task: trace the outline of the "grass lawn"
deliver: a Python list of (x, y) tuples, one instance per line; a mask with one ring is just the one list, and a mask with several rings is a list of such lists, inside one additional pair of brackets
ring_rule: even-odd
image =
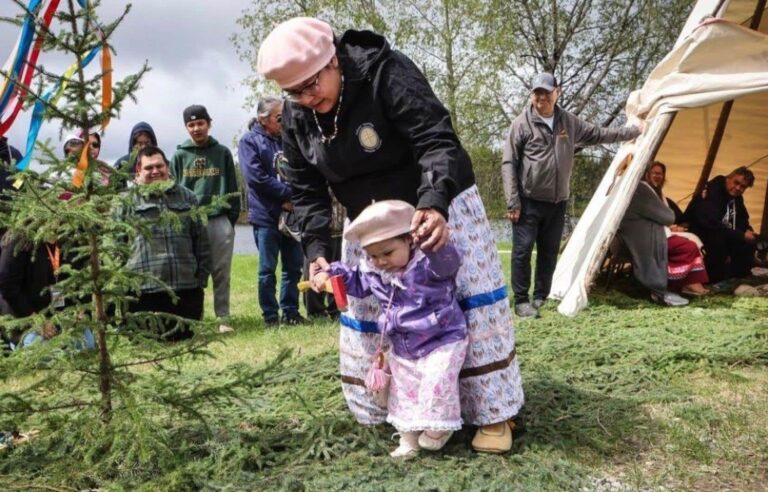
[[(290, 357), (267, 378), (267, 383), (237, 401), (205, 411), (212, 431), (201, 438), (180, 424), (178, 432), (192, 442), (175, 449), (179, 460), (174, 468), (121, 469), (111, 476), (92, 477), (90, 483), (109, 490), (425, 490), (446, 491), (569, 490), (602, 491), (647, 490), (767, 490), (768, 464), (768, 299), (715, 296), (693, 300), (688, 307), (675, 309), (656, 306), (628, 278), (614, 281), (611, 293), (596, 287), (587, 309), (574, 319), (564, 318), (550, 302), (538, 320), (516, 322), (517, 350), (524, 380), (527, 404), (519, 417), (513, 452), (502, 456), (475, 454), (469, 445), (474, 429), (466, 429), (454, 436), (443, 451), (403, 463), (392, 461), (386, 453), (395, 446), (390, 427), (365, 428), (355, 423), (346, 409), (338, 378), (338, 325), (324, 322), (294, 328), (264, 329), (256, 299), (256, 257), (235, 257), (232, 288), (233, 325), (237, 330), (212, 346), (213, 359), (189, 361), (184, 367), (187, 377), (203, 378), (237, 361), (254, 366), (270, 362), (283, 348), (292, 350)], [(84, 464), (67, 462), (64, 456), (50, 468), (69, 466), (74, 481), (82, 479)], [(47, 470), (38, 470), (38, 482), (45, 483)], [(509, 254), (501, 256), (509, 279)]]

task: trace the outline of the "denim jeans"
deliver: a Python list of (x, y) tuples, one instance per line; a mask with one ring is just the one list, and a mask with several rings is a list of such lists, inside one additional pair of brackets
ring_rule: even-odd
[[(282, 311), (282, 317), (298, 315), (299, 301), (298, 283), (301, 278), (303, 259), (303, 253), (299, 243), (283, 234), (277, 228), (261, 227), (253, 225), (254, 237), (259, 254), (258, 291), (258, 298), (264, 320), (278, 320), (278, 309)], [(279, 306), (276, 298), (276, 270), (279, 254), (282, 265), (280, 297)]]

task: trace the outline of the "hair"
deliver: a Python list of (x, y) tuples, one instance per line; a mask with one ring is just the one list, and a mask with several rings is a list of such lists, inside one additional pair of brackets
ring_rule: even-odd
[(159, 154), (162, 158), (167, 167), (168, 161), (163, 151), (159, 147), (151, 145), (148, 145), (139, 151), (136, 158), (135, 168), (137, 172), (140, 168), (141, 159), (144, 157), (150, 157)]
[(728, 178), (732, 177), (735, 175), (740, 175), (744, 177), (747, 183), (746, 182), (747, 187), (753, 187), (755, 178), (753, 172), (745, 166), (740, 166), (731, 172), (728, 176)]
[(91, 136), (95, 137), (97, 141), (101, 144), (101, 137), (99, 133), (97, 132), (92, 132), (94, 133), (90, 133), (89, 137)]
[(655, 167), (661, 167), (664, 174), (666, 177), (666, 174), (667, 168), (665, 164), (660, 161), (653, 161), (649, 167), (648, 166), (648, 171), (650, 171)]
[(259, 100), (257, 107), (257, 118), (259, 122), (263, 119), (268, 118), (273, 110), (275, 106), (284, 102), (280, 98), (273, 96), (266, 96)]

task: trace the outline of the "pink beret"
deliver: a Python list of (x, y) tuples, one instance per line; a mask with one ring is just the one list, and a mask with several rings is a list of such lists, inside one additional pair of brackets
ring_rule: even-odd
[(294, 87), (304, 81), (309, 79), (327, 65), (335, 54), (334, 37), (332, 27), (325, 22), (310, 17), (296, 17), (280, 24), (265, 38), (259, 49), (257, 64), (257, 70), (267, 79), (275, 80), (282, 89)]
[(362, 247), (410, 232), (411, 221), (415, 212), (414, 207), (406, 202), (398, 200), (385, 200), (373, 204), (365, 208), (344, 232), (344, 238), (349, 241), (360, 243)]

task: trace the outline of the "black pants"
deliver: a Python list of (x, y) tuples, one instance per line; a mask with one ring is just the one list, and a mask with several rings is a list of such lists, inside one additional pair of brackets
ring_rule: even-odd
[(722, 234), (699, 231), (698, 235), (703, 242), (705, 253), (705, 265), (711, 284), (730, 278), (744, 277), (750, 275), (754, 260), (754, 245), (738, 239)]
[[(137, 302), (129, 303), (128, 312), (157, 312), (173, 314), (185, 318), (193, 320), (201, 320), (203, 315), (204, 292), (202, 288), (177, 291), (178, 301), (175, 305), (167, 292), (145, 293), (141, 294)], [(165, 340), (172, 341), (187, 339), (193, 337), (193, 332), (188, 324), (178, 324), (172, 320), (161, 324), (162, 328), (158, 334)]]
[(520, 218), (513, 226), (512, 279), (512, 286), (516, 304), (529, 302), (529, 292), (531, 280), (531, 256), (535, 243), (537, 250), (535, 279), (533, 299), (545, 299), (549, 293), (559, 250), (564, 224), (567, 201), (556, 203), (544, 202), (523, 198)]
[[(302, 294), (305, 307), (309, 316), (321, 316), (326, 315), (334, 317), (339, 314), (333, 295), (324, 293), (319, 294), (309, 290)], [(334, 261), (341, 261), (342, 236), (331, 239), (331, 246), (330, 257), (325, 259), (330, 263)], [(305, 256), (304, 260), (303, 279), (307, 281), (309, 274), (309, 261)]]

